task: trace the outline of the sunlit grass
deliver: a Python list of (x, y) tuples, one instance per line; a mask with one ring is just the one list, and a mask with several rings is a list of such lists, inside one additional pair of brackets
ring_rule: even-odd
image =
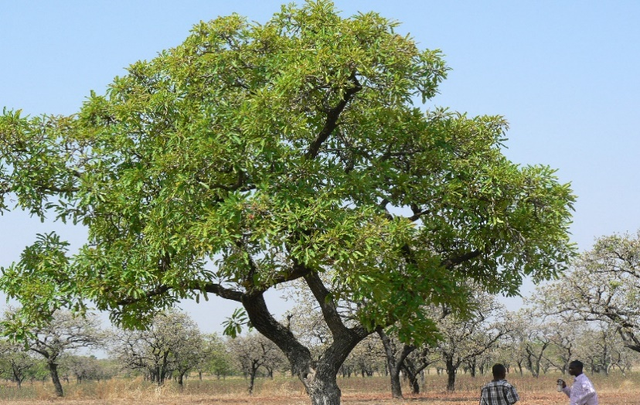
[[(193, 377), (185, 381), (184, 387), (180, 387), (175, 381), (169, 381), (161, 387), (142, 379), (115, 379), (98, 382), (64, 383), (65, 397), (62, 401), (66, 404), (105, 405), (136, 404), (226, 404), (230, 405), (252, 403), (288, 405), (308, 404), (309, 401), (300, 382), (293, 377), (281, 375), (271, 379), (257, 378), (252, 397), (247, 394), (248, 381), (238, 377), (219, 379), (209, 377), (202, 380)], [(481, 386), (492, 378), (486, 375), (473, 378), (464, 374), (457, 377), (456, 392), (446, 392), (447, 375), (438, 375), (433, 372), (426, 376), (421, 394), (412, 396), (409, 385), (402, 386), (407, 400), (393, 403), (445, 405), (454, 402), (459, 405), (476, 404)], [(343, 392), (343, 403), (356, 405), (365, 404), (391, 403), (388, 376), (339, 378), (338, 382)], [(637, 404), (640, 396), (640, 371), (624, 376), (617, 372), (609, 376), (599, 375), (589, 375), (601, 396), (601, 403), (614, 403), (618, 405)], [(506, 378), (517, 387), (523, 403), (538, 405), (562, 403), (567, 401), (563, 394), (556, 391), (556, 380), (561, 374), (553, 373), (536, 378), (511, 374)], [(20, 390), (11, 382), (4, 382), (0, 387), (0, 403), (44, 404), (57, 401), (51, 382), (24, 383)], [(572, 377), (564, 376), (565, 380), (571, 383)]]

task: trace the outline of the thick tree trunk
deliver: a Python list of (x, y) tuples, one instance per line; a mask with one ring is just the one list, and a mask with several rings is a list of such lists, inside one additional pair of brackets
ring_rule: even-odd
[(62, 385), (60, 380), (59, 377), (57, 369), (58, 365), (55, 363), (48, 363), (48, 366), (53, 385), (54, 385), (55, 390), (58, 397), (63, 397), (64, 394), (63, 391)]
[(401, 384), (400, 379), (400, 373), (399, 369), (390, 369), (390, 376), (391, 390), (392, 398), (397, 399), (402, 399), (403, 397)]
[(340, 405), (341, 401), (341, 391), (337, 384), (336, 375), (337, 373), (332, 372), (330, 368), (326, 367), (322, 367), (316, 371), (314, 375), (308, 375), (307, 379), (303, 382), (310, 397), (312, 405)]
[(391, 392), (392, 398), (397, 399), (403, 399), (402, 388), (400, 378), (400, 365), (396, 364), (395, 359), (390, 357), (389, 357), (388, 353), (386, 357), (387, 359), (391, 388)]
[[(337, 384), (337, 375), (340, 367), (355, 345), (361, 341), (366, 335), (360, 335), (355, 334), (339, 334), (334, 337), (334, 342), (326, 349), (317, 362), (312, 362), (310, 357), (306, 362), (308, 368), (302, 373), (298, 375), (304, 385), (313, 405), (340, 405), (341, 391)], [(293, 366), (298, 369), (302, 368), (303, 364), (301, 363)], [(297, 360), (289, 358), (290, 361), (297, 363)]]
[[(347, 328), (342, 324), (335, 308), (322, 308), (333, 335), (333, 343), (328, 347), (317, 361), (312, 358), (310, 350), (299, 342), (290, 330), (275, 320), (268, 310), (262, 293), (242, 295), (242, 303), (246, 310), (252, 324), (258, 331), (277, 345), (287, 357), (291, 365), (293, 373), (301, 380), (311, 400), (312, 405), (340, 405), (341, 392), (336, 380), (340, 367), (354, 347), (369, 334), (363, 327)], [(321, 295), (326, 292), (319, 283), (319, 277), (309, 281), (318, 290), (313, 293)], [(328, 306), (326, 296), (316, 297), (321, 305)]]

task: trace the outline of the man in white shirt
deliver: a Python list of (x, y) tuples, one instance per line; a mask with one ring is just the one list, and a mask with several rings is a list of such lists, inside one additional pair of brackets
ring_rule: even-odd
[(562, 391), (570, 398), (570, 405), (598, 405), (598, 397), (592, 383), (583, 373), (583, 363), (577, 360), (571, 362), (568, 368), (569, 374), (575, 377), (573, 385), (571, 387), (567, 387), (565, 382), (562, 380)]

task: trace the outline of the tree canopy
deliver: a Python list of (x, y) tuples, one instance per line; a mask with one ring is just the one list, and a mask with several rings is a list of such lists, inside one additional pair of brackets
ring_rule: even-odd
[[(44, 235), (5, 271), (1, 285), (9, 296), (22, 300), (24, 317), (37, 318), (62, 305), (81, 309), (87, 301), (111, 313), (113, 321), (134, 326), (184, 298), (200, 299), (212, 294), (242, 303), (253, 326), (283, 349), (311, 393), (318, 389), (331, 396), (332, 388), (310, 388), (311, 376), (334, 373), (354, 345), (378, 327), (395, 327), (403, 341), (433, 337), (434, 323), (418, 309), (426, 303), (462, 308), (467, 304), (466, 280), (472, 279), (491, 293), (516, 294), (525, 275), (541, 281), (557, 275), (574, 251), (567, 234), (574, 197), (568, 184), (560, 184), (552, 169), (544, 165), (519, 166), (501, 154), (508, 122), (501, 116), (471, 117), (439, 107), (425, 111), (418, 106), (434, 96), (448, 69), (439, 50), (421, 50), (411, 37), (396, 33), (397, 23), (372, 12), (342, 18), (329, 1), (310, 1), (301, 6), (285, 6), (265, 24), (251, 23), (237, 14), (197, 24), (182, 45), (161, 52), (152, 60), (135, 62), (101, 94), (92, 92), (76, 115), (25, 117), (17, 110), (5, 110), (0, 119), (0, 210), (13, 210), (12, 202), (38, 216), (55, 215), (57, 219), (83, 225), (89, 230), (87, 243), (71, 256), (56, 235)], [(263, 294), (266, 290), (298, 280), (315, 298), (335, 342), (316, 365), (303, 345), (269, 313)], [(348, 318), (342, 316), (339, 303), (351, 304)]]

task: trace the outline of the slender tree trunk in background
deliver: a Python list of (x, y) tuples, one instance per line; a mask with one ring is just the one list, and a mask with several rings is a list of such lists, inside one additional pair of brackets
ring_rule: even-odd
[(20, 390), (22, 386), (22, 382), (24, 379), (23, 374), (21, 374), (15, 366), (13, 368), (12, 366), (12, 371), (15, 382), (16, 381), (18, 390), (19, 388)]
[(471, 376), (475, 378), (476, 376), (477, 365), (476, 364), (476, 359), (473, 359), (470, 365), (470, 368), (469, 368)]
[(406, 373), (412, 390), (412, 394), (420, 394), (420, 385), (418, 379), (419, 372), (416, 372), (414, 366), (405, 361), (405, 365), (404, 365), (403, 369)]
[(396, 359), (396, 352), (394, 349), (393, 344), (382, 328), (378, 328), (376, 331), (381, 338), (385, 352), (385, 356), (387, 361), (387, 368), (389, 371), (392, 398), (399, 399), (403, 399), (402, 389), (400, 379), (400, 372), (407, 356), (416, 349), (413, 346), (403, 345), (403, 349)]
[(457, 367), (454, 366), (453, 361), (452, 359), (447, 359), (446, 362), (446, 370), (448, 378), (447, 379), (447, 391), (451, 392), (455, 391), (455, 383), (456, 377)]
[(248, 391), (249, 395), (252, 395), (257, 371), (258, 368), (254, 366), (252, 366), (249, 377), (249, 384)]

